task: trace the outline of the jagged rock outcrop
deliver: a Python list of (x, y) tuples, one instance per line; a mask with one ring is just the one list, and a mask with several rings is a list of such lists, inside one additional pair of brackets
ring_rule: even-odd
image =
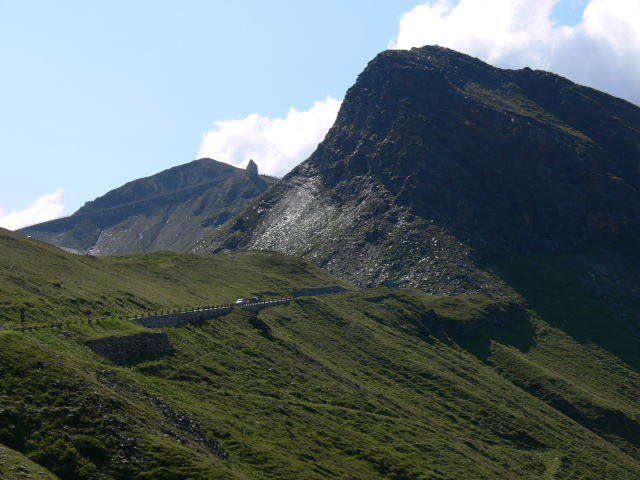
[(248, 176), (253, 178), (257, 178), (259, 175), (258, 168), (257, 164), (251, 158), (246, 168), (246, 171)]
[(250, 201), (268, 188), (277, 179), (259, 175), (255, 165), (255, 175), (246, 175), (245, 170), (207, 158), (195, 161), (163, 171), (155, 175), (130, 182), (86, 204), (70, 217), (43, 223), (19, 230), (19, 232), (61, 247), (95, 255), (101, 255), (165, 249), (184, 251), (196, 241), (214, 230), (243, 209)]
[(372, 60), (345, 97), (336, 121), (317, 151), (195, 251), (212, 254), (239, 244), (241, 248), (272, 249), (305, 257), (358, 285), (391, 277), (406, 284), (434, 292), (484, 291), (483, 280), (475, 267), (477, 259), (488, 260), (530, 252), (566, 250), (606, 241), (640, 226), (640, 107), (544, 71), (499, 69), (449, 49), (431, 46), (407, 51), (385, 51)]

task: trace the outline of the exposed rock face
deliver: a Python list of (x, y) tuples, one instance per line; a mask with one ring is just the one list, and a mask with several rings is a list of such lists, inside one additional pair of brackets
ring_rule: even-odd
[(250, 177), (256, 178), (259, 176), (257, 164), (251, 159), (250, 160), (246, 168), (247, 175)]
[(165, 249), (184, 251), (198, 239), (212, 232), (219, 226), (238, 213), (254, 198), (267, 189), (277, 179), (257, 176), (257, 166), (253, 176), (248, 177), (243, 170), (211, 159), (203, 159), (166, 170), (150, 177), (135, 180), (96, 199), (87, 203), (72, 216), (23, 229), (19, 232), (55, 245), (94, 255), (101, 255)]
[(474, 59), (443, 48), (427, 47), (406, 52), (384, 52), (371, 63), (348, 94), (338, 121), (317, 155), (311, 161), (321, 173), (326, 186), (333, 187), (346, 178), (369, 175), (389, 189), (395, 200), (423, 217), (454, 228), (457, 233), (472, 237), (482, 231), (500, 244), (506, 242), (572, 245), (599, 238), (638, 222), (640, 210), (638, 165), (640, 161), (640, 109), (626, 102), (575, 84), (554, 74), (526, 69), (518, 71), (499, 70)]
[(210, 254), (232, 246), (231, 239), (240, 239), (242, 248), (272, 249), (305, 257), (359, 285), (390, 277), (430, 291), (456, 292), (483, 289), (482, 282), (474, 272), (474, 258), (488, 259), (535, 251), (570, 249), (606, 240), (640, 225), (640, 107), (543, 71), (498, 69), (463, 54), (439, 47), (425, 47), (408, 51), (385, 51), (372, 60), (345, 98), (334, 126), (313, 154), (197, 251)]

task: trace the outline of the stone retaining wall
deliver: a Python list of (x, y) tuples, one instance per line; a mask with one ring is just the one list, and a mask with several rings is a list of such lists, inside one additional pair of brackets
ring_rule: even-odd
[(106, 357), (117, 363), (124, 363), (144, 355), (155, 355), (169, 353), (173, 350), (166, 332), (150, 332), (127, 336), (120, 336), (110, 337), (93, 340), (86, 342), (86, 345), (99, 355)]

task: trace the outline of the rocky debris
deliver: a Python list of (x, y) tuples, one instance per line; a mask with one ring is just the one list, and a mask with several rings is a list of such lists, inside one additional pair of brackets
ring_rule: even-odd
[[(228, 459), (229, 455), (221, 446), (219, 442), (211, 438), (202, 431), (192, 416), (186, 412), (181, 412), (173, 408), (159, 397), (149, 394), (130, 383), (113, 371), (104, 370), (96, 376), (101, 383), (110, 388), (120, 388), (129, 390), (133, 395), (141, 400), (146, 401), (156, 410), (166, 417), (170, 425), (176, 428), (178, 432), (166, 428), (162, 428), (163, 433), (182, 443), (192, 442), (202, 446), (215, 455), (223, 459)], [(120, 448), (125, 457), (130, 456), (137, 450), (137, 444), (134, 438), (129, 436), (123, 437), (127, 424), (109, 416), (109, 413), (104, 402), (98, 402), (105, 425), (110, 426), (110, 430), (120, 439)], [(133, 424), (137, 421), (130, 417), (126, 422)]]
[(151, 405), (168, 419), (170, 424), (175, 427), (186, 436), (186, 439), (167, 429), (163, 429), (164, 433), (183, 443), (187, 438), (192, 441), (207, 448), (210, 452), (223, 459), (228, 459), (229, 455), (222, 448), (218, 442), (210, 438), (198, 427), (196, 423), (187, 413), (178, 411), (174, 409), (157, 397), (149, 396), (148, 400)]

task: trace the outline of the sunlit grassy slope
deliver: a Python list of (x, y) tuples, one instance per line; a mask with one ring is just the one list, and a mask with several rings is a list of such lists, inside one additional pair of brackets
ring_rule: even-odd
[(21, 305), (25, 307), (27, 325), (53, 318), (81, 317), (88, 308), (96, 316), (132, 316), (141, 312), (230, 303), (242, 296), (258, 295), (266, 299), (289, 296), (293, 287), (301, 288), (334, 285), (350, 285), (305, 262), (277, 253), (253, 252), (221, 255), (209, 258), (197, 255), (180, 255), (170, 251), (100, 257), (71, 255), (48, 244), (0, 229), (0, 323), (15, 325), (19, 322)]
[(30, 479), (34, 478), (39, 479), (56, 479), (57, 477), (42, 467), (38, 465), (21, 454), (0, 444), (0, 478), (15, 479)]
[[(185, 302), (224, 303), (241, 294), (281, 295), (290, 286), (320, 286), (340, 282), (299, 260), (263, 251), (203, 258), (165, 253), (97, 259), (71, 256), (3, 232), (0, 289), (6, 313), (21, 302), (46, 301), (48, 309), (67, 315), (75, 295), (83, 294), (87, 305), (114, 313), (97, 322), (26, 332), (0, 331), (0, 472), (29, 461), (62, 478), (275, 478), (441, 479), (448, 478), (637, 478), (639, 470), (640, 380), (633, 342), (614, 344), (616, 333), (608, 339), (596, 338), (597, 330), (622, 329), (622, 319), (609, 318), (606, 327), (597, 327), (598, 303), (595, 299), (577, 316), (557, 302), (566, 295), (589, 301), (588, 286), (564, 285), (544, 269), (554, 267), (555, 258), (534, 259), (531, 265), (508, 264), (498, 273), (524, 295), (530, 294), (526, 310), (493, 296), (442, 297), (413, 290), (371, 289), (297, 300), (290, 305), (263, 309), (256, 318), (238, 309), (223, 318), (167, 330), (174, 353), (118, 366), (94, 354), (83, 344), (88, 339), (143, 330), (118, 316), (127, 309), (112, 300), (114, 291), (154, 309), (171, 308)], [(61, 295), (34, 294), (33, 278), (46, 279), (55, 275)], [(72, 288), (63, 286), (77, 277), (83, 280)], [(577, 323), (591, 314), (585, 328)], [(548, 281), (555, 293), (542, 287)], [(517, 274), (525, 267), (532, 275)], [(7, 279), (23, 278), (22, 285)]]

